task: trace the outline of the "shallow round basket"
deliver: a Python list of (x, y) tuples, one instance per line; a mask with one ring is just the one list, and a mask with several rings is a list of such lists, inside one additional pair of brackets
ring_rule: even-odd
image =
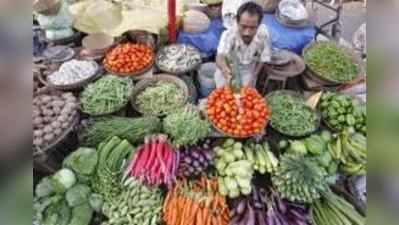
[(44, 15), (48, 16), (57, 14), (57, 13), (61, 7), (63, 1), (59, 0), (35, 0), (33, 3), (33, 10), (38, 13)]
[(175, 84), (178, 87), (183, 90), (184, 96), (183, 106), (186, 102), (187, 103), (189, 96), (189, 90), (186, 83), (181, 79), (175, 76), (167, 74), (158, 74), (154, 76), (149, 78), (144, 78), (137, 83), (134, 88), (133, 91), (130, 102), (131, 102), (132, 107), (138, 112), (144, 115), (162, 116), (164, 114), (149, 114), (144, 112), (140, 110), (139, 106), (136, 104), (136, 100), (137, 96), (141, 93), (147, 88), (152, 86), (159, 81), (163, 81)]
[[(261, 132), (259, 133), (246, 136), (241, 136), (230, 134), (227, 133), (217, 127), (209, 118), (207, 112), (207, 104), (205, 104), (205, 109), (204, 113), (206, 117), (206, 118), (215, 130), (224, 136), (240, 139), (243, 139), (253, 137), (259, 134), (261, 134)], [(270, 120), (270, 116), (266, 121), (265, 124), (261, 130), (264, 131), (266, 128)]]
[(102, 74), (103, 76), (103, 71), (101, 67), (97, 64), (95, 64), (97, 68), (96, 67), (96, 72), (91, 76), (83, 80), (72, 84), (64, 85), (58, 85), (52, 84), (50, 80), (47, 80), (48, 86), (55, 89), (63, 91), (72, 91), (81, 89), (89, 83), (95, 80), (101, 76)]
[(34, 150), (33, 157), (34, 159), (40, 157), (44, 154), (46, 154), (54, 148), (60, 143), (73, 131), (75, 127), (79, 122), (79, 116), (78, 112), (77, 115), (73, 120), (69, 126), (64, 131), (61, 135), (50, 143), (50, 144), (43, 148), (35, 148), (34, 146)]
[[(309, 135), (315, 132), (319, 129), (321, 121), (321, 115), (319, 111), (315, 110), (312, 111), (314, 111), (316, 116), (315, 129), (311, 131), (298, 135), (289, 134), (282, 131), (272, 126), (271, 120), (271, 116), (269, 120), (270, 122), (270, 127), (274, 130), (283, 135), (288, 137), (297, 138), (304, 137)], [(304, 105), (305, 103), (306, 105), (304, 96), (294, 91), (288, 90), (277, 90), (279, 91), (274, 91), (266, 95), (266, 100), (267, 99), (273, 95), (279, 93), (287, 94), (299, 100), (303, 101)], [(273, 112), (273, 107), (272, 109), (272, 114)]]
[[(195, 70), (201, 66), (202, 61), (200, 52), (194, 47), (190, 45), (182, 44), (172, 44), (174, 45), (170, 45), (166, 46), (159, 50), (156, 56), (155, 63), (156, 67), (162, 71), (169, 74), (181, 75)], [(197, 54), (199, 59), (197, 63), (195, 63), (190, 67), (185, 68), (174, 71), (172, 71), (168, 68), (161, 64), (160, 61), (162, 57), (166, 57), (169, 55), (173, 55), (167, 51), (171, 48), (175, 48), (177, 47), (183, 47), (188, 48), (196, 54)]]
[(293, 77), (301, 74), (305, 71), (306, 67), (306, 66), (302, 58), (298, 55), (294, 53), (285, 50), (281, 50), (281, 54), (285, 55), (283, 56), (287, 58), (289, 58), (287, 64), (285, 59), (280, 61), (280, 62), (284, 62), (285, 64), (277, 65), (279, 64), (270, 65), (266, 67), (266, 71), (271, 74), (289, 78), (289, 77)]
[[(305, 62), (307, 71), (307, 75), (314, 80), (322, 84), (333, 86), (331, 85), (338, 85), (348, 83), (354, 80), (361, 74), (363, 74), (364, 70), (363, 63), (359, 56), (352, 50), (348, 48), (341, 45), (338, 45), (334, 42), (330, 41), (324, 41), (320, 42), (312, 42), (310, 43), (303, 49), (302, 56)], [(308, 51), (313, 47), (320, 43), (332, 43), (335, 45), (347, 55), (355, 65), (357, 65), (358, 70), (358, 74), (351, 80), (341, 82), (329, 79), (313, 70), (307, 63), (305, 59), (305, 56)]]
[(90, 34), (83, 38), (82, 41), (82, 47), (87, 50), (95, 52), (99, 51), (103, 52), (107, 51), (107, 49), (113, 46), (115, 42), (114, 43), (114, 39), (112, 36), (102, 33), (96, 33), (94, 34)]
[(138, 71), (129, 73), (123, 73), (114, 71), (106, 66), (104, 64), (104, 68), (107, 72), (112, 74), (115, 75), (123, 77), (131, 77), (133, 79), (142, 79), (142, 75), (143, 75), (147, 72), (153, 68), (154, 64), (154, 56), (151, 62), (150, 62), (148, 66)]

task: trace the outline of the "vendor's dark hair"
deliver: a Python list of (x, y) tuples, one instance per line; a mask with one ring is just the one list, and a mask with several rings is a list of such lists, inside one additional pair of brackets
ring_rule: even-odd
[(237, 12), (237, 16), (236, 18), (238, 23), (240, 21), (241, 17), (241, 16), (244, 12), (248, 12), (251, 15), (258, 15), (259, 19), (259, 24), (260, 24), (263, 18), (263, 8), (259, 5), (257, 3), (253, 2), (250, 1), (240, 6)]

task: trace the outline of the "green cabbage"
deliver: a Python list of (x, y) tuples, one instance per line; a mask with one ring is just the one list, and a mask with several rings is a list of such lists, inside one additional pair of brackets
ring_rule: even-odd
[(44, 177), (36, 187), (35, 191), (35, 195), (40, 198), (43, 197), (48, 196), (55, 192), (55, 191), (50, 178), (48, 177)]
[(295, 141), (290, 141), (290, 146), (289, 150), (293, 153), (298, 153), (303, 155), (307, 154), (307, 149), (304, 143), (301, 141), (293, 140)]
[(322, 137), (318, 135), (313, 135), (311, 136), (305, 140), (306, 147), (309, 152), (315, 155), (319, 155), (323, 153), (324, 152), (326, 148), (326, 144)]
[(82, 204), (88, 202), (89, 196), (91, 192), (90, 188), (86, 185), (82, 184), (77, 184), (67, 191), (65, 196), (69, 206), (72, 207), (74, 207)]
[(73, 186), (76, 182), (76, 177), (74, 173), (69, 169), (64, 168), (64, 169), (59, 170), (51, 179), (52, 184), (56, 191), (56, 192), (61, 193), (63, 193)]
[(102, 208), (104, 202), (102, 196), (98, 194), (93, 193), (89, 198), (89, 203), (92, 208), (97, 212), (101, 212)]
[(76, 151), (72, 153), (64, 160), (63, 165), (64, 167), (72, 169), (73, 171), (79, 175), (92, 175), (95, 170), (97, 165), (98, 159), (97, 151), (95, 149), (89, 148), (80, 148), (76, 150)]

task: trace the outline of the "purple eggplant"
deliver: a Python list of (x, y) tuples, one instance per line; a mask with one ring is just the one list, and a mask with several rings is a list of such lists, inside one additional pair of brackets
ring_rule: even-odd
[(256, 221), (254, 209), (248, 204), (247, 203), (248, 211), (248, 219), (246, 225), (255, 225), (255, 219)]
[(236, 208), (237, 214), (243, 214), (245, 210), (246, 206), (246, 202), (245, 200), (241, 200), (238, 204)]
[(258, 210), (255, 214), (256, 214), (257, 225), (266, 225), (266, 220), (264, 215), (266, 214), (261, 213), (263, 212)]

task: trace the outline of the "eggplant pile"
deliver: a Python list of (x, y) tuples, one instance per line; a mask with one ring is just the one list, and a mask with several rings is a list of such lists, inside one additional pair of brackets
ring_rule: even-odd
[(305, 206), (292, 203), (282, 199), (275, 193), (268, 195), (264, 189), (257, 189), (253, 187), (252, 195), (237, 199), (233, 203), (233, 208), (230, 212), (230, 218), (231, 220), (230, 225), (305, 225), (309, 224), (310, 214), (309, 216), (309, 211)]
[(212, 142), (210, 139), (206, 139), (203, 143), (197, 146), (186, 147), (180, 148), (181, 155), (181, 159), (178, 170), (178, 177), (197, 177), (206, 173), (207, 169), (213, 164), (214, 156), (215, 155), (212, 149)]

